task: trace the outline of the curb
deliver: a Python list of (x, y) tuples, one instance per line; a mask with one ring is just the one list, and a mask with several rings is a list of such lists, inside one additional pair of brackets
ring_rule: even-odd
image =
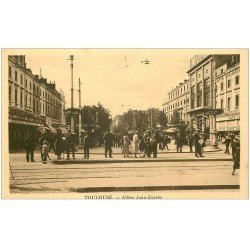
[(68, 191), (73, 192), (83, 193), (108, 192), (116, 192), (137, 191), (167, 191), (167, 190), (171, 191), (192, 190), (214, 190), (235, 189), (240, 189), (240, 185), (189, 185), (185, 186), (153, 186), (133, 187), (99, 187), (79, 188), (72, 188)]
[(79, 160), (55, 160), (51, 162), (54, 164), (59, 164), (63, 165), (70, 164), (88, 164), (107, 163), (129, 163), (152, 162), (196, 162), (219, 161), (232, 161), (232, 159), (226, 158), (213, 159), (209, 158), (207, 158), (183, 159), (178, 158), (166, 159), (154, 158), (148, 159), (144, 159), (138, 158), (140, 159), (133, 159), (127, 160), (129, 159), (124, 160), (118, 159), (113, 159), (93, 160), (83, 160), (85, 159)]

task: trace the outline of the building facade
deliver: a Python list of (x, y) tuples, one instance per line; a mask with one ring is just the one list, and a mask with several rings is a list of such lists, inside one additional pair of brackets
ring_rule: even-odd
[[(32, 132), (38, 139), (42, 127), (52, 132), (52, 128), (48, 127), (51, 123), (50, 118), (54, 118), (53, 123), (63, 126), (65, 124), (62, 119), (64, 111), (63, 108), (65, 104), (64, 98), (60, 94), (55, 88), (55, 84), (49, 85), (51, 84), (46, 83), (36, 75), (32, 73), (31, 69), (27, 68), (24, 55), (12, 55), (8, 57), (8, 73), (9, 97), (8, 95), (9, 103), (9, 149), (14, 150), (22, 148), (24, 139), (26, 137), (28, 132)], [(46, 111), (46, 107), (48, 104), (48, 100), (46, 100), (46, 92), (50, 93), (53, 104), (57, 108), (53, 108), (49, 115)]]
[(190, 121), (193, 126), (209, 135), (213, 143), (216, 144), (217, 138), (217, 116), (224, 112), (218, 104), (217, 95), (217, 71), (222, 70), (226, 67), (231, 63), (233, 57), (238, 55), (197, 55), (190, 60), (190, 68), (187, 72), (189, 76), (190, 86)]
[(166, 98), (163, 102), (163, 108), (169, 121), (172, 119), (174, 111), (178, 111), (181, 119), (195, 128), (209, 135), (210, 139), (216, 143), (217, 135), (221, 138), (227, 132), (240, 132), (240, 112), (239, 108), (240, 102), (240, 55), (236, 54), (228, 54), (226, 55), (197, 55), (190, 59), (190, 67), (187, 73), (190, 79), (181, 83), (168, 93)]
[(189, 82), (188, 80), (184, 80), (184, 82), (180, 83), (173, 89), (169, 92), (167, 94), (167, 98), (163, 101), (162, 106), (168, 120), (169, 121), (171, 122), (174, 112), (177, 111), (181, 120), (187, 123), (189, 120), (189, 112), (188, 114), (190, 102), (189, 101)]
[(226, 132), (240, 132), (240, 55), (232, 55), (230, 60), (221, 66), (216, 69), (216, 106), (222, 109), (223, 113), (217, 116), (216, 121), (216, 125), (218, 133), (219, 138), (223, 137)]

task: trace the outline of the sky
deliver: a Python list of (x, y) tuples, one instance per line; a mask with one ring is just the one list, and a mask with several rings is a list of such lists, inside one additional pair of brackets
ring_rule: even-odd
[[(66, 99), (66, 107), (70, 106), (71, 90), (71, 77), (69, 56), (74, 54), (74, 106), (78, 108), (79, 102), (78, 91), (78, 80), (80, 77), (82, 84), (82, 93), (81, 97), (82, 101), (82, 106), (87, 105), (95, 105), (100, 102), (111, 111), (112, 117), (122, 113), (130, 109), (146, 109), (151, 107), (162, 108), (162, 102), (166, 97), (168, 92), (179, 83), (188, 78), (187, 71), (189, 68), (189, 60), (194, 56), (197, 51), (184, 49), (85, 49), (16, 49), (10, 52), (17, 55), (25, 55), (26, 59), (27, 67), (31, 69), (34, 74), (40, 74), (40, 68), (44, 78), (56, 83), (57, 90), (63, 89)], [(147, 65), (140, 62), (146, 59), (151, 62)], [(127, 68), (126, 66), (125, 55), (127, 62)]]

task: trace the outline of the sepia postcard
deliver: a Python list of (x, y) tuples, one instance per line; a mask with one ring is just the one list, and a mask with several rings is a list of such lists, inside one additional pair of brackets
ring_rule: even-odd
[(141, 199), (248, 199), (248, 49), (56, 49), (2, 49), (2, 197), (8, 199)]

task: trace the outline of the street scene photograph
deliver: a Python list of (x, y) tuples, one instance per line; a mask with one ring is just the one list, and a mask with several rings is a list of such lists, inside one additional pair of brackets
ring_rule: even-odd
[(2, 105), (5, 111), (2, 116), (6, 124), (2, 146), (7, 149), (3, 159), (2, 181), (8, 184), (4, 192), (9, 197), (22, 197), (26, 198), (47, 197), (95, 199), (144, 199), (183, 198), (212, 198), (216, 197), (229, 198), (240, 197), (240, 191), (248, 192), (245, 183), (248, 177), (248, 162), (247, 155), (242, 155), (241, 151), (248, 148), (246, 135), (247, 113), (247, 107), (248, 95), (241, 89), (248, 89), (247, 75), (242, 73), (242, 69), (248, 67), (246, 63), (247, 50), (241, 49), (236, 50), (170, 49), (3, 49), (3, 92)]

